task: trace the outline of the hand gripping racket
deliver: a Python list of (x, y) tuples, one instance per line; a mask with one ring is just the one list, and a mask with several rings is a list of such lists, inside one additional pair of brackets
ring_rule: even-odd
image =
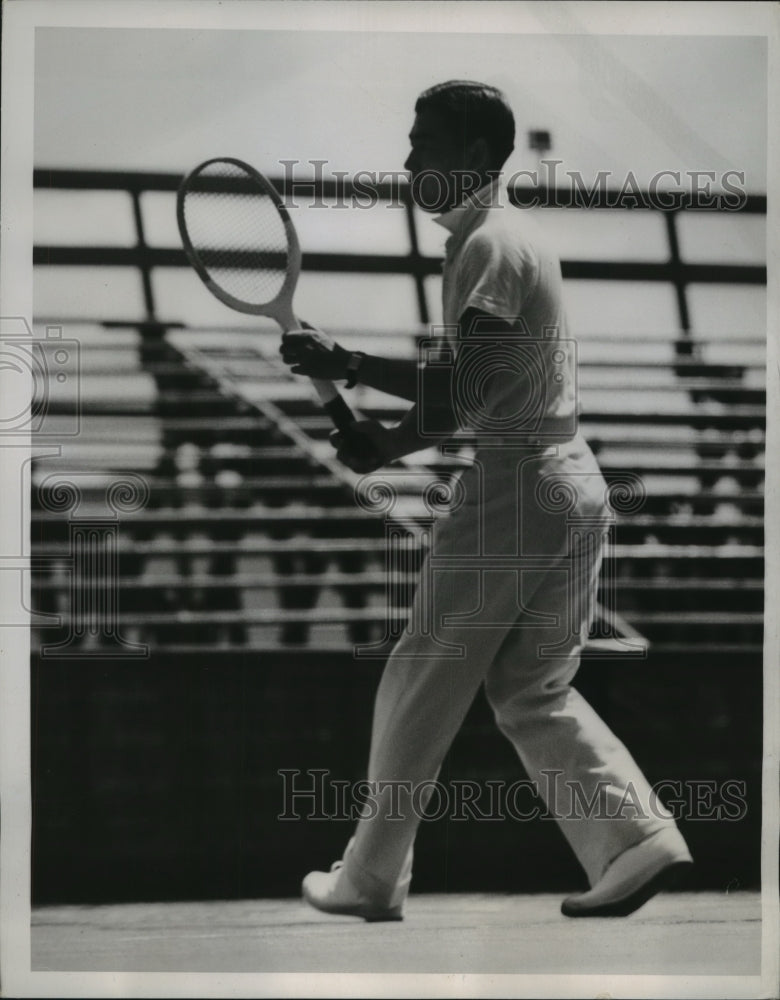
[[(177, 195), (177, 220), (182, 241), (189, 261), (210, 292), (226, 305), (240, 312), (273, 318), (285, 332), (301, 326), (292, 309), (292, 301), (301, 267), (301, 250), (292, 221), (278, 193), (268, 179), (243, 161), (231, 158), (215, 158), (200, 164), (183, 179)], [(311, 379), (323, 405), (338, 430), (346, 431), (355, 417), (331, 381)]]

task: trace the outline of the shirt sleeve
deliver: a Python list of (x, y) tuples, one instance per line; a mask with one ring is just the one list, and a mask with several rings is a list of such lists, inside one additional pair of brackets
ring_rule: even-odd
[(458, 276), (458, 315), (462, 316), (466, 309), (471, 308), (505, 319), (511, 323), (522, 313), (524, 305), (534, 288), (538, 270), (537, 259), (528, 245), (511, 245), (493, 235), (477, 231), (468, 240), (463, 249)]

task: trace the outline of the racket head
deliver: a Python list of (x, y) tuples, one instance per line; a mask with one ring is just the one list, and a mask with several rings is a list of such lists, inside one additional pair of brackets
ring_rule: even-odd
[(177, 220), (184, 249), (192, 266), (211, 293), (229, 307), (241, 312), (272, 317), (286, 329), (298, 324), (292, 311), (292, 300), (301, 265), (301, 251), (294, 225), (277, 190), (263, 174), (239, 159), (223, 157), (204, 161), (187, 174), (180, 184), (177, 195)]

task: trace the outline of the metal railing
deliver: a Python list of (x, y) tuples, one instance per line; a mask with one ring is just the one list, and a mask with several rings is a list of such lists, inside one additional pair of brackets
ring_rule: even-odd
[[(631, 261), (608, 259), (562, 260), (563, 279), (663, 282), (673, 286), (677, 304), (680, 341), (676, 350), (683, 355), (691, 353), (685, 342), (690, 336), (690, 316), (686, 288), (692, 283), (766, 285), (767, 270), (764, 265), (731, 263), (691, 263), (681, 257), (677, 221), (682, 212), (718, 212), (725, 215), (766, 213), (766, 195), (747, 195), (738, 210), (710, 206), (703, 197), (678, 199), (672, 208), (663, 208), (647, 193), (606, 191), (600, 199), (586, 199), (583, 191), (559, 188), (527, 188), (515, 186), (509, 194), (514, 204), (613, 211), (660, 212), (664, 218), (668, 258), (664, 261)], [(163, 324), (167, 318), (158, 316), (152, 279), (153, 269), (189, 267), (186, 257), (181, 247), (151, 247), (147, 241), (142, 195), (147, 192), (176, 192), (182, 178), (176, 173), (37, 168), (32, 177), (36, 190), (124, 191), (130, 196), (135, 229), (135, 246), (102, 246), (36, 245), (33, 249), (33, 264), (41, 265), (134, 267), (141, 275), (146, 322)], [(441, 259), (421, 253), (417, 232), (417, 211), (413, 206), (408, 188), (383, 183), (373, 189), (379, 202), (399, 199), (404, 206), (410, 250), (405, 254), (324, 252), (303, 252), (303, 271), (366, 274), (406, 274), (414, 281), (420, 323), (431, 321), (424, 279), (441, 271)], [(348, 198), (358, 194), (349, 181), (323, 180), (317, 184), (314, 196), (323, 199)], [(271, 178), (283, 197), (312, 193), (312, 182)]]

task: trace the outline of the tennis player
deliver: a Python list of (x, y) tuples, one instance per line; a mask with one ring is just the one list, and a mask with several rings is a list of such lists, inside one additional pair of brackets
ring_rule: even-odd
[(424, 364), (418, 399), (418, 362), (348, 352), (321, 330), (294, 330), (284, 336), (281, 355), (295, 373), (370, 386), (414, 402), (397, 427), (364, 420), (333, 438), (339, 459), (356, 472), (368, 472), (432, 444), (435, 430), (445, 440), (458, 426), (478, 435), (475, 459), (460, 480), (457, 503), (436, 523), (430, 557), (446, 558), (453, 569), (432, 574), (432, 591), (418, 587), (410, 622), (431, 616), (434, 631), (413, 627), (402, 635), (388, 660), (376, 695), (368, 773), (372, 793), (341, 861), (303, 879), (303, 897), (320, 911), (379, 920), (401, 920), (411, 879), (414, 840), (424, 806), (444, 757), (482, 683), (500, 729), (509, 740), (584, 869), (591, 888), (562, 902), (567, 916), (619, 916), (634, 912), (692, 861), (675, 823), (624, 746), (572, 686), (593, 614), (608, 515), (604, 479), (576, 424), (574, 354), (567, 339), (560, 265), (523, 211), (510, 205), (499, 174), (514, 145), (514, 117), (501, 91), (476, 82), (452, 81), (429, 88), (417, 100), (406, 165), (416, 203), (448, 231), (443, 278), (444, 346), (453, 362)]

